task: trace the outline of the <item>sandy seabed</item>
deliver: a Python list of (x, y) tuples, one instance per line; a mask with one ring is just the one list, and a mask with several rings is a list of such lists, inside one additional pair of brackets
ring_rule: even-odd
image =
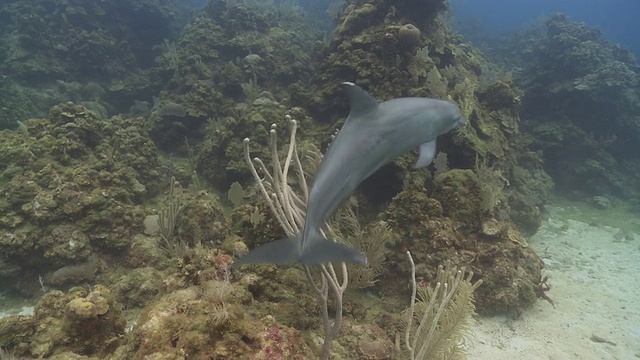
[(616, 359), (625, 360), (640, 359), (640, 215), (619, 209), (597, 210), (585, 205), (565, 203), (548, 207), (549, 217), (529, 242), (545, 263), (544, 275), (549, 275), (551, 288), (547, 293), (555, 303), (555, 309), (546, 301), (540, 300), (518, 318), (502, 316), (489, 318), (476, 316), (471, 324), (475, 334), (467, 344), (469, 359), (507, 359), (511, 360), (542, 359), (558, 360), (573, 359)]

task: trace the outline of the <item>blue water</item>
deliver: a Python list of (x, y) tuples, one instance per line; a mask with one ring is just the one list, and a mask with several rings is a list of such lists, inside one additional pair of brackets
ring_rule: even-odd
[(561, 12), (567, 15), (573, 20), (587, 23), (591, 26), (600, 28), (605, 39), (618, 43), (635, 54), (636, 58), (640, 58), (640, 23), (639, 19), (640, 7), (640, 0), (451, 0), (456, 22), (472, 21), (481, 24), (490, 35), (499, 36), (507, 35), (534, 23), (542, 18), (547, 17), (557, 12)]

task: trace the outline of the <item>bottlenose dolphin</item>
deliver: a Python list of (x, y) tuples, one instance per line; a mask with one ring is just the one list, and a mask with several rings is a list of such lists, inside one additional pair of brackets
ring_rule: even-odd
[(419, 157), (416, 164), (416, 168), (427, 166), (434, 158), (436, 146), (436, 137), (463, 124), (464, 120), (459, 109), (454, 103), (442, 100), (416, 97), (394, 99), (380, 103), (357, 85), (346, 81), (342, 86), (350, 102), (350, 112), (344, 125), (324, 156), (317, 173), (309, 195), (304, 228), (301, 234), (269, 243), (254, 249), (236, 261), (236, 265), (258, 263), (291, 264), (297, 263), (308, 264), (317, 264), (331, 262), (345, 262), (366, 263), (368, 259), (355, 248), (328, 240), (321, 233), (321, 227), (342, 202), (354, 191), (359, 184), (385, 164), (414, 148), (419, 146)]

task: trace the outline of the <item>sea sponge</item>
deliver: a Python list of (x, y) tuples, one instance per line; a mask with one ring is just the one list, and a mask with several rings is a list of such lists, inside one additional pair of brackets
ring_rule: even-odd
[(411, 24), (406, 24), (401, 26), (398, 33), (398, 38), (401, 42), (406, 44), (410, 46), (414, 46), (418, 45), (420, 41), (421, 31), (415, 25)]

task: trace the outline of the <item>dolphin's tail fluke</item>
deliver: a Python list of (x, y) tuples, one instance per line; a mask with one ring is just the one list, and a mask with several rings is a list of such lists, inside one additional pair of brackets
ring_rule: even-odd
[(234, 262), (234, 267), (235, 265), (269, 263), (283, 265), (290, 265), (298, 262), (300, 242), (299, 236), (289, 238), (285, 238), (268, 243), (252, 250)]
[(235, 261), (234, 266), (246, 264), (250, 264), (269, 263), (283, 265), (291, 265), (296, 263), (309, 264), (307, 265), (331, 262), (366, 263), (367, 259), (358, 250), (347, 245), (327, 240), (322, 237), (315, 239), (307, 239), (307, 245), (301, 250), (300, 236), (282, 239), (268, 243), (252, 250), (248, 253)]
[(301, 243), (301, 249), (299, 258), (297, 262), (308, 265), (315, 264), (320, 264), (332, 262), (336, 262), (359, 263), (366, 264), (367, 260), (365, 256), (360, 253), (357, 249), (341, 243), (334, 242), (329, 240), (321, 233), (317, 227), (312, 226), (308, 227), (306, 223), (303, 232), (306, 236)]
[(331, 262), (337, 262), (358, 263), (367, 264), (367, 258), (356, 249), (347, 245), (331, 241), (322, 238), (311, 242), (305, 247), (300, 255), (299, 262), (303, 264), (319, 264)]

